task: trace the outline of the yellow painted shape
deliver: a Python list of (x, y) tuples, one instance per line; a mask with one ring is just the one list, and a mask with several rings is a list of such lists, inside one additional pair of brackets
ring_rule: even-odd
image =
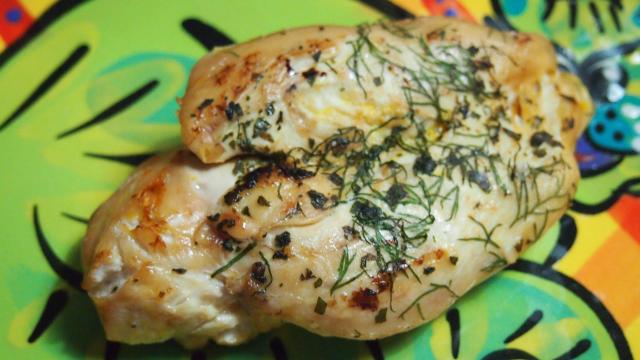
[[(460, 350), (459, 358), (466, 359), (479, 358), (484, 345), (490, 335), (487, 331), (489, 327), (488, 320), (488, 309), (486, 301), (474, 301), (472, 307), (477, 314), (468, 318), (474, 319), (472, 323), (467, 323), (462, 328), (461, 338), (466, 339), (473, 335), (473, 340), (466, 343)], [(436, 359), (446, 359), (451, 358), (451, 339), (449, 323), (446, 320), (446, 312), (431, 323), (432, 335), (429, 344), (431, 350)], [(464, 319), (466, 314), (463, 311), (460, 316)], [(404, 357), (398, 357), (400, 360)]]
[(425, 6), (422, 4), (421, 0), (395, 0), (394, 3), (400, 6), (406, 10), (417, 16), (422, 16), (429, 15), (429, 13)]
[(6, 46), (3, 40), (1, 38), (0, 41), (0, 52), (2, 52), (5, 48)]
[(570, 211), (570, 215), (574, 217), (578, 230), (577, 238), (573, 246), (566, 256), (557, 262), (554, 266), (555, 269), (569, 275), (573, 275), (590, 259), (592, 255), (601, 245), (618, 227), (617, 223), (607, 212), (603, 212), (596, 215), (584, 215)]
[(633, 94), (640, 94), (640, 81), (633, 81), (632, 83), (631, 81), (627, 89), (628, 93)]
[(624, 327), (629, 324), (640, 315), (640, 267), (637, 262), (640, 257), (640, 246), (625, 230), (619, 229), (604, 242), (593, 255), (573, 277), (598, 296), (620, 325)]
[[(467, 327), (461, 327), (461, 338), (468, 338), (473, 337), (473, 341), (466, 343), (464, 347), (461, 347), (459, 357), (461, 359), (479, 358), (484, 346), (487, 342), (491, 334), (488, 333), (489, 325), (489, 303), (480, 297), (476, 297), (474, 300), (472, 309), (483, 316), (466, 316), (467, 312), (461, 311), (460, 315), (462, 319), (474, 318), (472, 322), (466, 321)], [(438, 359), (444, 359), (448, 356), (438, 357)], [(445, 316), (441, 316), (441, 318), (445, 318)]]
[(34, 19), (34, 20), (38, 17), (51, 6), (55, 3), (55, 0), (22, 0), (20, 2), (27, 11)]
[[(510, 343), (507, 347), (523, 350), (530, 353), (540, 354), (540, 350), (547, 349), (555, 353), (561, 353), (570, 349), (575, 342), (574, 340), (579, 338), (586, 330), (581, 320), (576, 318), (565, 318), (553, 323), (542, 323), (533, 328), (530, 332)], [(549, 356), (552, 354), (545, 354)]]
[(436, 358), (441, 359), (447, 358), (450, 354), (451, 349), (450, 340), (450, 335), (449, 326), (445, 318), (442, 316), (433, 321), (431, 325), (432, 329), (432, 335), (429, 345), (432, 351)]
[(489, 0), (466, 1), (462, 1), (458, 0), (473, 16), (479, 23), (483, 23), (483, 17), (486, 15), (494, 15)]
[[(12, 319), (10, 320), (8, 333), (8, 340), (11, 345), (19, 349), (28, 347), (30, 344), (26, 341), (31, 332), (46, 301), (46, 297), (41, 299), (35, 300), (14, 314)], [(6, 318), (3, 323), (9, 322)]]
[[(629, 341), (629, 343), (632, 355), (633, 358), (640, 359), (640, 316), (638, 316), (630, 325), (624, 328), (624, 332), (625, 336)], [(633, 339), (637, 339), (634, 342)]]

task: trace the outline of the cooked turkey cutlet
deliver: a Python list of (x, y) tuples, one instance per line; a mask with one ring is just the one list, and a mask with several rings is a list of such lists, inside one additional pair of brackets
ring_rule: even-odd
[(181, 134), (188, 149), (168, 153), (147, 161), (92, 216), (83, 246), (84, 287), (94, 301), (109, 339), (129, 343), (153, 343), (175, 338), (189, 347), (201, 346), (208, 340), (230, 345), (239, 344), (286, 321), (321, 335), (357, 339), (377, 339), (410, 330), (435, 318), (473, 287), (512, 262), (564, 214), (575, 192), (579, 174), (573, 154), (574, 146), (592, 111), (589, 95), (576, 77), (559, 71), (551, 44), (537, 35), (499, 31), (454, 19), (433, 17), (352, 27), (319, 26), (283, 31), (242, 44), (216, 49), (196, 64), (180, 109)]

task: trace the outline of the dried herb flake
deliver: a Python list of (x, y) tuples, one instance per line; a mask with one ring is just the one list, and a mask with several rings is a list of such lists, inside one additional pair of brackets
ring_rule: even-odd
[(316, 314), (324, 315), (326, 310), (327, 304), (321, 297), (318, 297), (317, 300), (314, 310)]
[(386, 322), (387, 308), (383, 308), (379, 310), (375, 317), (375, 323), (381, 323)]

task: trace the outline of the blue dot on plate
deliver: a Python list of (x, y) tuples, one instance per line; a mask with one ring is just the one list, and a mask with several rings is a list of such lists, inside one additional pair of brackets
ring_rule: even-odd
[(632, 16), (633, 21), (636, 26), (640, 27), (640, 6), (638, 6), (634, 12), (634, 13)]
[(445, 17), (446, 16), (452, 17), (457, 15), (457, 11), (453, 8), (447, 8), (444, 13)]
[(507, 0), (509, 1), (504, 1), (502, 2), (504, 7), (505, 12), (509, 15), (516, 16), (522, 14), (525, 10), (527, 6), (528, 1), (526, 0)]
[(20, 21), (22, 17), (22, 13), (21, 13), (20, 9), (14, 8), (8, 10), (5, 14), (6, 20), (11, 23), (16, 23)]

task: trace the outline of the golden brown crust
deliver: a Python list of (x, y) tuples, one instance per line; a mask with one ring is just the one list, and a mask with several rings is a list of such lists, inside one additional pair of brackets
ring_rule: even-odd
[[(388, 64), (388, 74), (383, 76), (384, 81), (393, 81), (384, 77), (395, 78), (397, 85), (384, 88), (386, 100), (379, 98), (371, 104), (366, 95), (348, 91), (358, 80), (351, 65), (353, 48), (362, 35), (362, 29), (326, 26), (320, 32), (316, 26), (280, 32), (241, 44), (215, 50), (198, 62), (191, 75), (180, 113), (183, 141), (204, 163), (219, 163), (237, 154), (255, 151), (264, 152), (286, 151), (305, 142), (308, 137), (321, 139), (319, 128), (329, 126), (322, 117), (331, 115), (329, 107), (319, 116), (306, 116), (298, 98), (324, 97), (325, 84), (346, 89), (346, 95), (354, 105), (354, 110), (347, 109), (346, 118), (373, 117), (368, 123), (382, 121), (374, 117), (386, 118), (401, 115), (409, 111), (401, 90), (409, 76)], [(534, 85), (544, 75), (553, 76), (558, 72), (553, 48), (548, 41), (537, 35), (498, 31), (475, 24), (448, 18), (430, 17), (367, 27), (367, 39), (378, 46), (389, 43), (404, 51), (401, 55), (386, 51), (390, 61), (416, 63), (410, 56), (420, 40), (429, 46), (441, 47), (450, 45), (464, 49), (476, 49), (473, 59), (479, 70), (486, 70), (490, 78), (508, 91), (519, 93)], [(241, 122), (262, 116), (271, 124), (272, 143), (262, 142), (250, 150), (237, 144), (229, 144), (238, 134), (230, 135)], [(263, 112), (272, 105), (283, 119), (268, 119)], [(389, 31), (389, 25), (411, 34), (411, 39), (399, 37)], [(374, 95), (376, 90), (371, 79), (363, 79), (364, 87)], [(307, 90), (310, 77), (323, 84)], [(285, 123), (281, 134), (275, 132), (276, 121)], [(315, 67), (307, 63), (315, 56), (320, 60)], [(375, 62), (362, 65), (373, 69)], [(371, 107), (374, 112), (369, 115), (365, 107)], [(353, 125), (336, 119), (344, 126)], [(233, 112), (234, 104), (241, 113)], [(291, 130), (285, 124), (291, 124)]]

